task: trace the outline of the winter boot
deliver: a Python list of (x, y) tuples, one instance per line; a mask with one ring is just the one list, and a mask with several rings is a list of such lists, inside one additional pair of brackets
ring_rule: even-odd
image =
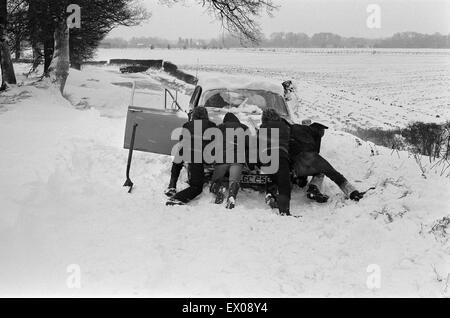
[(328, 202), (329, 198), (327, 195), (322, 194), (318, 188), (314, 185), (310, 185), (308, 189), (307, 194), (308, 199), (315, 201), (319, 203), (323, 204)]
[(166, 203), (166, 206), (182, 206), (186, 204), (182, 202), (173, 198), (169, 199)]
[(280, 216), (292, 216), (289, 210), (280, 210), (279, 213)]
[(341, 186), (340, 187), (342, 191), (343, 191), (347, 198), (349, 198), (354, 201), (360, 201), (358, 200), (362, 199), (363, 195), (356, 190), (356, 188), (347, 181)]
[(217, 191), (216, 195), (215, 204), (220, 205), (221, 203), (222, 205), (225, 200), (226, 189), (222, 184)]
[(268, 206), (272, 209), (278, 209), (278, 204), (275, 196), (269, 193), (268, 193), (265, 198), (265, 201)]
[(240, 184), (238, 183), (234, 183), (230, 185), (229, 194), (227, 202), (227, 209), (234, 209), (235, 207), (237, 195), (239, 191), (240, 187)]
[(177, 192), (176, 188), (170, 188), (170, 186), (167, 190), (166, 189), (164, 193), (167, 197), (171, 198), (174, 197), (177, 193)]
[(235, 208), (236, 204), (235, 198), (233, 197), (229, 197), (227, 201), (226, 209), (231, 210)]
[(358, 202), (364, 198), (364, 194), (363, 194), (358, 191), (354, 191), (350, 194), (350, 198), (353, 202), (354, 201)]

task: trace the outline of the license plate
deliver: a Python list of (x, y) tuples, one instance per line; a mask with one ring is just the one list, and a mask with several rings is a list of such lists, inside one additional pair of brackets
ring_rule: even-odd
[(253, 184), (264, 185), (271, 182), (271, 177), (266, 175), (244, 175), (243, 177), (242, 175), (241, 183), (244, 184)]

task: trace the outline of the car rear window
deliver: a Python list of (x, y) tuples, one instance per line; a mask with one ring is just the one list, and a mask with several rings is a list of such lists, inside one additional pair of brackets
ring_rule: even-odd
[(286, 105), (282, 97), (277, 94), (271, 92), (260, 90), (232, 90), (218, 89), (205, 92), (202, 97), (201, 105), (205, 107), (210, 108), (238, 111), (245, 113), (252, 113), (250, 114), (261, 113), (266, 109), (274, 109), (278, 111), (280, 115), (288, 115)]

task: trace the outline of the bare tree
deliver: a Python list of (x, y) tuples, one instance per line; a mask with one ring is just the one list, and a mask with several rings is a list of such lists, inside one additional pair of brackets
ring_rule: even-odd
[(27, 2), (24, 0), (7, 0), (8, 9), (8, 15), (7, 32), (9, 36), (9, 43), (12, 51), (14, 51), (16, 60), (20, 59), (21, 55), (21, 45), (24, 40), (26, 40), (27, 28)]
[(41, 64), (44, 57), (40, 44), (40, 39), (41, 29), (39, 21), (39, 16), (40, 4), (36, 1), (28, 0), (28, 12), (27, 16), (28, 18), (26, 22), (27, 24), (27, 31), (33, 54), (33, 63), (31, 68), (29, 74), (36, 71), (39, 65)]
[(64, 18), (63, 20), (58, 21), (54, 36), (55, 41), (53, 58), (48, 70), (48, 76), (50, 77), (51, 83), (57, 86), (60, 90), (61, 94), (63, 94), (66, 82), (69, 75), (70, 62), (69, 47), (69, 29)]
[[(198, 4), (207, 9), (208, 12), (222, 23), (223, 28), (232, 34), (239, 37), (243, 43), (247, 42), (253, 44), (258, 44), (262, 38), (262, 34), (260, 26), (256, 19), (262, 15), (265, 11), (270, 17), (278, 7), (274, 5), (272, 0), (196, 0)], [(162, 2), (167, 4), (182, 3), (186, 1), (182, 0), (162, 0)]]
[[(69, 73), (69, 66), (80, 68), (82, 62), (92, 56), (100, 41), (114, 28), (120, 25), (127, 26), (135, 26), (149, 17), (146, 11), (140, 6), (138, 1), (132, 0), (41, 0), (26, 0), (28, 4), (28, 36), (32, 47), (35, 60), (32, 70), (36, 69), (43, 57), (44, 61), (44, 77), (50, 78), (51, 83), (57, 85), (62, 93)], [(67, 8), (69, 4), (78, 4), (81, 8), (81, 29), (74, 29), (68, 30), (67, 23)], [(43, 55), (41, 50), (43, 46)]]
[(81, 29), (72, 29), (70, 40), (70, 59), (72, 68), (80, 69), (82, 62), (93, 57), (95, 51), (99, 44), (111, 30), (118, 26), (123, 26), (130, 27), (139, 25), (143, 21), (148, 19), (151, 16), (139, 2), (127, 0), (72, 0), (71, 3), (78, 4), (82, 9), (82, 25)]
[(0, 90), (4, 90), (7, 84), (16, 84), (16, 79), (13, 65), (11, 57), (7, 34), (7, 0), (0, 0), (0, 60), (2, 75), (2, 82)]

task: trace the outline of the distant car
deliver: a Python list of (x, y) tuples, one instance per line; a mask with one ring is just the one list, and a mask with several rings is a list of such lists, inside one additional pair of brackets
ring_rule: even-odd
[[(261, 123), (262, 111), (268, 108), (274, 108), (288, 123), (293, 123), (289, 108), (284, 98), (284, 89), (282, 84), (276, 84), (269, 80), (261, 81), (238, 77), (223, 76), (219, 77), (210, 77), (202, 78), (194, 90), (189, 105), (184, 112), (180, 106), (174, 109), (161, 109), (129, 106), (125, 139), (125, 149), (135, 150), (164, 155), (171, 155), (173, 147), (177, 144), (177, 140), (171, 140), (171, 133), (188, 121), (188, 112), (197, 107), (202, 106), (208, 109), (211, 121), (221, 124), (226, 113), (233, 112), (241, 121), (252, 129), (258, 129)], [(243, 174), (242, 185), (259, 186), (267, 184), (270, 180), (270, 176), (262, 175), (259, 170), (246, 169)], [(207, 175), (211, 174), (213, 167), (207, 167)], [(133, 144), (132, 142), (133, 132), (135, 136)]]

